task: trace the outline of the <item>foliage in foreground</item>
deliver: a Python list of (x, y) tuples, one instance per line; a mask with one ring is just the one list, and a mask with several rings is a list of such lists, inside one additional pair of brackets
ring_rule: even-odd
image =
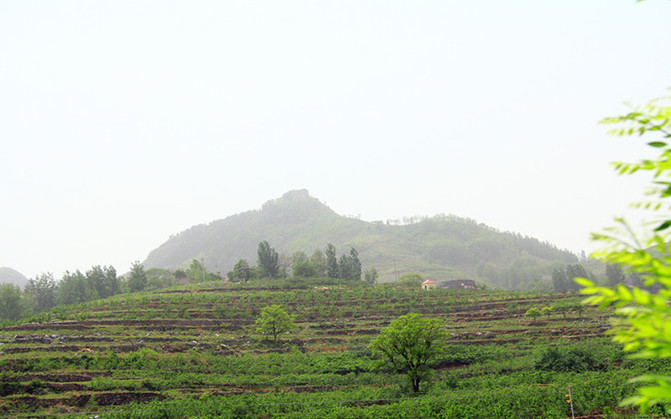
[[(671, 97), (655, 100), (622, 116), (604, 119), (604, 123), (618, 125), (611, 133), (622, 136), (654, 134), (662, 137), (647, 144), (660, 152), (656, 158), (630, 163), (617, 162), (613, 165), (620, 175), (630, 175), (639, 171), (652, 171), (653, 179), (651, 191), (652, 200), (634, 205), (639, 208), (665, 212), (654, 212), (659, 215), (636, 232), (624, 219), (617, 219), (617, 226), (609, 229), (604, 234), (594, 234), (595, 239), (605, 242), (609, 247), (594, 255), (609, 263), (620, 265), (641, 276), (647, 289), (620, 284), (614, 287), (598, 287), (591, 281), (584, 279), (576, 280), (585, 287), (581, 292), (593, 295), (585, 301), (603, 308), (613, 305), (618, 316), (613, 326), (614, 340), (623, 344), (626, 351), (632, 351), (637, 358), (671, 358), (671, 217), (668, 213), (670, 207), (667, 199), (671, 196), (671, 140)], [(623, 405), (639, 405), (644, 412), (657, 403), (665, 404), (668, 413), (671, 402), (671, 376), (657, 374), (640, 376), (635, 380), (649, 384), (640, 388), (638, 394), (623, 401)]]

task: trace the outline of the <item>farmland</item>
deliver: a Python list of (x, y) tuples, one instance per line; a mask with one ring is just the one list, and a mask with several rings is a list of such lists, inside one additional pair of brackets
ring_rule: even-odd
[[(424, 290), (390, 285), (375, 286), (334, 280), (260, 280), (243, 285), (208, 282), (143, 293), (125, 294), (73, 306), (61, 307), (0, 328), (0, 414), (10, 416), (31, 414), (118, 417), (191, 417), (195, 416), (292, 417), (570, 417), (572, 406), (576, 416), (599, 415), (633, 415), (633, 411), (619, 408), (617, 402), (634, 390), (628, 379), (648, 371), (671, 372), (671, 363), (631, 360), (604, 334), (609, 327), (608, 313), (580, 306), (578, 295), (482, 290)], [(443, 320), (449, 333), (447, 351), (432, 362), (433, 377), (423, 382), (420, 393), (413, 395), (402, 375), (378, 368), (367, 344), (396, 317), (412, 312)], [(297, 330), (281, 335), (277, 342), (257, 332), (254, 323), (263, 306), (279, 304), (296, 318)], [(564, 355), (569, 348), (577, 348), (589, 354), (588, 362), (540, 361), (551, 347)], [(555, 311), (534, 319), (523, 316), (529, 308), (555, 307)], [(572, 403), (566, 401), (570, 387)]]

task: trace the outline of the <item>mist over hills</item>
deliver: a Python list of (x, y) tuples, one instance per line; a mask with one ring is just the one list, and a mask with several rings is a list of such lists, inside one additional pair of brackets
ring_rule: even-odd
[(22, 288), (28, 283), (28, 279), (22, 274), (14, 269), (7, 267), (0, 267), (0, 284), (5, 283), (9, 283), (20, 286)]
[(375, 268), (380, 275), (380, 281), (393, 281), (399, 274), (418, 273), (427, 278), (439, 280), (462, 278), (474, 279), (504, 288), (527, 288), (530, 282), (547, 277), (554, 268), (578, 262), (577, 255), (536, 239), (509, 232), (502, 232), (473, 220), (449, 215), (439, 215), (431, 217), (413, 217), (400, 221), (368, 222), (339, 215), (304, 190), (286, 192), (282, 197), (266, 202), (261, 209), (248, 211), (206, 224), (197, 225), (175, 235), (149, 254), (143, 265), (147, 268), (151, 267), (174, 269), (187, 266), (193, 258), (202, 261), (208, 270), (225, 273), (231, 270), (239, 259), (244, 258), (251, 264), (256, 264), (258, 243), (266, 239), (282, 257), (289, 259), (294, 252), (302, 251), (310, 255), (315, 249), (324, 250), (329, 242), (335, 245), (339, 254), (348, 252), (351, 245), (357, 249), (364, 269)]

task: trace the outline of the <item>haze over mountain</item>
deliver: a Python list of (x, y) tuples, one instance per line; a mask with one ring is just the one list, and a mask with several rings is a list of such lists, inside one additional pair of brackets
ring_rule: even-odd
[(12, 268), (6, 267), (0, 267), (0, 284), (5, 283), (11, 283), (19, 286), (22, 288), (27, 284), (28, 280), (24, 275)]
[(339, 254), (348, 252), (351, 246), (357, 249), (364, 269), (375, 268), (380, 275), (380, 281), (390, 281), (406, 273), (418, 273), (428, 278), (440, 280), (458, 278), (471, 278), (507, 288), (522, 288), (532, 281), (547, 276), (554, 268), (578, 261), (577, 255), (532, 238), (509, 232), (502, 232), (473, 220), (447, 215), (408, 218), (401, 221), (382, 221), (368, 222), (339, 215), (304, 190), (295, 190), (286, 193), (280, 198), (266, 202), (260, 210), (248, 211), (206, 224), (197, 225), (173, 236), (158, 248), (151, 252), (144, 262), (146, 268), (156, 267), (174, 269), (187, 266), (192, 259), (199, 259), (210, 270), (225, 273), (231, 270), (239, 259), (245, 259), (251, 264), (256, 264), (258, 243), (266, 239), (282, 257), (289, 259), (294, 252), (302, 251), (310, 255), (315, 249), (324, 250), (328, 243), (335, 245)]

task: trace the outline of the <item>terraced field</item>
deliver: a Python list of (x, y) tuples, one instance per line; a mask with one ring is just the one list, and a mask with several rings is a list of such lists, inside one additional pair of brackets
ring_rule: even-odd
[[(387, 286), (343, 285), (323, 286), (316, 281), (291, 288), (210, 283), (149, 293), (122, 295), (73, 307), (62, 307), (38, 317), (35, 322), (14, 324), (0, 330), (0, 414), (7, 416), (26, 415), (54, 415), (130, 417), (186, 417), (203, 416), (240, 417), (566, 417), (572, 414), (565, 395), (571, 386), (575, 415), (631, 414), (617, 407), (618, 400), (633, 390), (627, 380), (643, 371), (670, 370), (665, 363), (633, 362), (603, 335), (609, 326), (607, 318), (592, 309), (560, 312), (534, 321), (523, 316), (530, 307), (576, 307), (579, 296), (543, 295), (477, 290), (446, 290), (426, 291)], [(392, 320), (411, 311), (443, 319), (450, 334), (448, 351), (433, 363), (434, 374), (418, 396), (409, 392), (403, 376), (376, 368), (367, 344)], [(539, 369), (536, 362), (544, 348), (576, 346), (588, 348), (599, 363), (583, 371), (550, 371)], [(296, 316), (298, 331), (283, 335), (277, 343), (256, 332), (254, 323), (262, 307), (277, 303)]]

